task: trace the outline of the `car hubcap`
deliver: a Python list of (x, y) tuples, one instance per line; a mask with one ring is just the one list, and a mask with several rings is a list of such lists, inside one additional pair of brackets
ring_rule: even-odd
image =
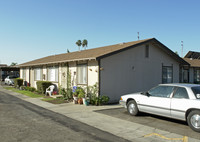
[(132, 115), (135, 111), (135, 105), (134, 104), (130, 104), (129, 107), (129, 111)]
[(198, 114), (196, 114), (192, 116), (191, 119), (191, 123), (194, 128), (199, 129), (200, 127), (200, 115)]

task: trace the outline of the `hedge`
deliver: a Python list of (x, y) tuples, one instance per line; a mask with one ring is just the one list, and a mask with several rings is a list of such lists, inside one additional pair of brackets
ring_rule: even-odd
[(19, 87), (23, 85), (23, 79), (17, 78), (15, 79), (14, 80), (14, 85), (15, 87)]
[(25, 90), (28, 91), (33, 92), (37, 90), (33, 87), (27, 87), (29, 86), (25, 87)]
[(52, 86), (52, 82), (46, 81), (37, 81), (36, 85), (37, 83), (37, 89), (39, 93), (45, 94), (46, 90), (46, 88), (48, 88), (51, 84)]

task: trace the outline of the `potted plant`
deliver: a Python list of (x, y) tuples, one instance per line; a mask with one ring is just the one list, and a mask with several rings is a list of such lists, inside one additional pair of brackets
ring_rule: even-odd
[(83, 99), (81, 99), (85, 97), (85, 90), (84, 92), (83, 88), (79, 87), (78, 86), (75, 92), (76, 95), (77, 93), (78, 97), (78, 102), (79, 104), (83, 104)]
[(78, 96), (78, 104), (83, 104), (83, 99), (85, 95), (83, 91), (81, 91)]

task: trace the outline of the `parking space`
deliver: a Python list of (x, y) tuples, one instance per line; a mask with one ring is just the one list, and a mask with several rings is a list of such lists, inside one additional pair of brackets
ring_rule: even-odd
[(114, 109), (109, 109), (97, 111), (96, 112), (100, 113), (114, 117), (124, 120), (132, 122), (141, 124), (147, 126), (154, 127), (154, 128), (170, 132), (170, 133), (174, 133), (185, 136), (197, 139), (200, 139), (200, 134), (190, 129), (186, 122), (181, 121), (167, 118), (153, 115), (144, 113), (142, 113), (138, 116), (130, 116), (125, 108), (116, 108)]

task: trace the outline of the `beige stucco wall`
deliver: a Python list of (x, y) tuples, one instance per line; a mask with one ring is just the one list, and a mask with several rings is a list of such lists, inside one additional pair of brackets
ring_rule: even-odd
[[(72, 86), (77, 86), (77, 64), (86, 63), (87, 63), (88, 67), (88, 83), (83, 87), (91, 86), (98, 82), (98, 62), (94, 60), (90, 60), (90, 61), (70, 62), (69, 62), (67, 67), (67, 63), (65, 63), (59, 64), (58, 74), (59, 74), (58, 78), (58, 82), (52, 82), (58, 86), (61, 85), (61, 87), (66, 88), (67, 88), (67, 68), (69, 65), (69, 70), (71, 74), (71, 82)], [(30, 68), (30, 81), (29, 78), (29, 68), (26, 68), (26, 81), (30, 83), (31, 87), (33, 87), (37, 88), (36, 82), (34, 75), (34, 67)], [(47, 81), (47, 66), (37, 66), (37, 68), (41, 68), (42, 70), (42, 77), (45, 76), (45, 80), (44, 78), (43, 81)], [(20, 72), (20, 76), (22, 79), (23, 70), (21, 67)]]
[(97, 83), (99, 82), (99, 74), (98, 73), (99, 69), (98, 62), (94, 60), (93, 61), (89, 61), (88, 64), (88, 86), (92, 86)]
[(162, 66), (173, 66), (173, 82), (179, 82), (179, 66), (178, 62), (173, 59), (168, 55), (159, 49), (149, 44), (149, 58), (145, 58), (145, 45), (141, 45), (143, 46), (136, 47), (102, 59), (101, 58), (100, 65), (103, 69), (100, 73), (100, 91), (101, 95), (108, 95), (112, 102), (119, 102), (120, 96), (129, 93), (141, 91), (145, 91), (158, 84), (162, 82)]

